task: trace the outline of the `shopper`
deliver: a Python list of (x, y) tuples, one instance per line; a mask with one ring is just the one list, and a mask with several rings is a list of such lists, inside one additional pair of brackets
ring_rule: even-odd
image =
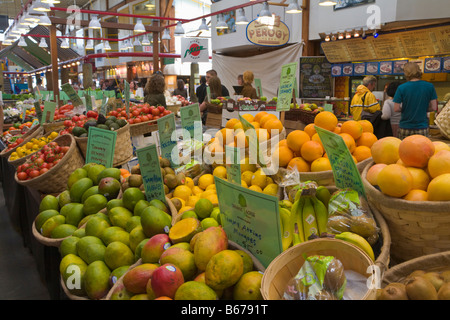
[(178, 79), (177, 82), (177, 87), (173, 92), (172, 96), (176, 96), (178, 95), (184, 97), (186, 100), (188, 97), (188, 93), (186, 88), (185, 87), (185, 83), (183, 79)]
[[(217, 77), (211, 77), (209, 80), (210, 95), (210, 99), (215, 99), (221, 96), (222, 96), (222, 87), (221, 80)], [(209, 103), (208, 98), (206, 96), (202, 104), (200, 104), (200, 111), (205, 112), (206, 112), (207, 106), (206, 104)]]
[[(213, 77), (218, 77), (218, 76), (217, 72), (213, 69), (212, 69), (206, 72), (206, 81), (209, 86), (209, 80)], [(221, 88), (222, 86), (222, 92), (221, 96), (225, 97), (229, 97), (230, 95), (228, 90), (222, 83)]]
[(377, 111), (381, 111), (381, 107), (375, 96), (372, 92), (376, 87), (377, 83), (377, 80), (375, 76), (368, 76), (363, 79), (363, 84), (358, 87), (356, 93), (353, 98), (351, 102), (351, 106), (350, 111), (353, 117), (353, 119), (357, 121), (362, 119), (364, 117), (368, 119)]
[(198, 103), (201, 104), (202, 104), (206, 96), (206, 77), (204, 76), (203, 75), (200, 79), (200, 86), (197, 87), (196, 91), (196, 95), (198, 99)]
[(42, 84), (42, 78), (37, 78), (36, 82), (36, 86), (33, 89), (33, 91), (34, 93), (42, 91), (46, 91), (46, 89)]
[(421, 80), (422, 72), (416, 63), (411, 62), (404, 65), (404, 75), (408, 82), (405, 83), (399, 86), (394, 97), (394, 110), (397, 112), (401, 112), (401, 118), (398, 131), (398, 138), (403, 139), (412, 135), (420, 135), (429, 136), (429, 121), (427, 115), (428, 112), (437, 111), (437, 96), (435, 88), (431, 83)]
[(393, 97), (394, 97), (398, 87), (401, 84), (398, 82), (391, 82), (386, 89), (386, 99), (383, 105), (381, 119), (385, 120), (389, 120), (392, 128), (393, 137), (397, 137), (397, 133), (401, 116), (401, 112), (395, 112), (394, 107)]
[(243, 88), (241, 92), (241, 94), (244, 98), (257, 99), (258, 97), (256, 90), (252, 85), (254, 80), (254, 76), (253, 72), (249, 71), (245, 71), (243, 75)]
[(239, 74), (241, 75), (238, 75), (237, 79), (238, 83), (238, 86), (242, 86), (244, 85), (244, 81), (243, 74)]
[(148, 80), (144, 92), (145, 93), (144, 102), (149, 104), (151, 106), (156, 106), (161, 105), (167, 107), (166, 103), (166, 99), (164, 93), (166, 89), (164, 76), (160, 74), (154, 73)]

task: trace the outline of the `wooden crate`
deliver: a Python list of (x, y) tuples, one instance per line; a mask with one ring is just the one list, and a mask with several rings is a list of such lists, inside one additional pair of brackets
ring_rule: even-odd
[(219, 128), (219, 130), (222, 126), (222, 114), (213, 113), (209, 113), (208, 111), (206, 122), (206, 126), (208, 127)]
[(284, 126), (286, 130), (287, 135), (288, 134), (293, 131), (296, 130), (302, 130), (305, 128), (305, 124), (303, 122), (299, 121), (288, 120), (284, 120)]

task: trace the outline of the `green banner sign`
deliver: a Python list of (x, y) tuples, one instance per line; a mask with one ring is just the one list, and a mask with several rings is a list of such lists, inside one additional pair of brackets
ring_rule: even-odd
[(94, 127), (89, 128), (88, 136), (86, 156), (86, 163), (94, 163), (101, 164), (108, 168), (113, 166), (114, 155), (117, 136), (117, 132), (98, 128)]
[(41, 123), (42, 119), (42, 115), (41, 104), (40, 100), (36, 101), (35, 100), (34, 105), (37, 118)]
[(82, 105), (82, 101), (80, 98), (80, 97), (70, 83), (66, 83), (61, 86), (62, 91), (68, 96), (69, 100), (71, 100), (73, 106), (74, 105), (76, 107), (80, 105)]
[(350, 188), (358, 192), (362, 196), (366, 197), (364, 186), (359, 172), (357, 167), (347, 146), (341, 136), (329, 131), (316, 126), (315, 127), (318, 134), (330, 161), (332, 168), (335, 184), (339, 188)]
[(160, 145), (161, 149), (161, 157), (168, 159), (171, 163), (172, 167), (176, 167), (179, 165), (179, 161), (178, 152), (172, 152), (175, 148), (177, 151), (177, 141), (172, 140), (172, 134), (176, 129), (175, 116), (174, 112), (168, 115), (161, 118), (157, 120), (158, 129)]
[(125, 80), (124, 81), (124, 93), (125, 99), (126, 111), (129, 116), (130, 100), (130, 87), (129, 83)]
[(91, 111), (92, 109), (92, 98), (89, 92), (87, 91), (85, 91), (84, 96), (85, 101), (86, 105), (85, 104), (86, 108), (86, 111)]
[(147, 200), (149, 201), (154, 199), (158, 199), (166, 203), (165, 195), (163, 178), (162, 177), (158, 153), (155, 143), (148, 146), (140, 149), (136, 151), (139, 163), (144, 185)]
[(203, 141), (202, 125), (200, 108), (198, 103), (180, 108), (181, 124), (183, 129), (187, 130), (189, 132), (191, 139), (194, 139), (198, 141)]
[(215, 177), (215, 182), (220, 208), (222, 225), (229, 239), (250, 251), (266, 268), (272, 260), (283, 252), (281, 239), (282, 239), (279, 209), (279, 202), (278, 198), (248, 189), (237, 184), (231, 183), (221, 178)]
[(255, 86), (257, 93), (258, 97), (260, 97), (264, 96), (263, 93), (262, 85), (261, 80), (262, 79), (254, 79)]
[(297, 82), (296, 76), (297, 72), (298, 64), (299, 63), (295, 62), (293, 63), (287, 64), (282, 67), (282, 69), (278, 94), (277, 104), (276, 111), (289, 111), (291, 102), (294, 95), (295, 86)]
[(232, 146), (227, 146), (225, 147), (226, 155), (226, 161), (227, 177), (228, 181), (236, 184), (241, 185), (241, 167), (240, 163), (241, 157), (240, 152), (240, 148), (230, 147)]
[(54, 116), (57, 105), (55, 102), (49, 101), (45, 101), (44, 104), (44, 109), (42, 113), (41, 123), (53, 122), (54, 118)]

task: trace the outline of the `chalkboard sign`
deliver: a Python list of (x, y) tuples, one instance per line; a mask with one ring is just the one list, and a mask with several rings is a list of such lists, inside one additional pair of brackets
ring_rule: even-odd
[(331, 65), (325, 57), (302, 57), (300, 60), (300, 98), (324, 98), (328, 96), (333, 96), (333, 91), (331, 69)]

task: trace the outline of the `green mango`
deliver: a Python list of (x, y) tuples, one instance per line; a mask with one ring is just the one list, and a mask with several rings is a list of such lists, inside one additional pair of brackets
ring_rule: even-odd
[(89, 264), (84, 275), (84, 287), (87, 295), (90, 299), (94, 300), (98, 300), (106, 296), (110, 288), (109, 281), (110, 276), (111, 272), (107, 265), (106, 265), (104, 261), (95, 261)]

